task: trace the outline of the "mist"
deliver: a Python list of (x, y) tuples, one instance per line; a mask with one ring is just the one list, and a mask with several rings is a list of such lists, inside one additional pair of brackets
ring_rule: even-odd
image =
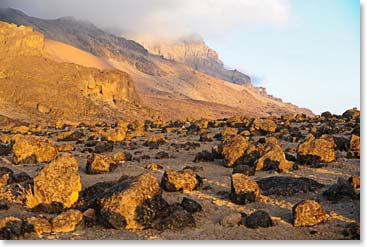
[(10, 7), (18, 9), (33, 17), (52, 19), (67, 16), (71, 16), (79, 19), (88, 20), (99, 26), (127, 36), (151, 41), (158, 40), (176, 40), (189, 35), (197, 34), (205, 38), (224, 38), (227, 33), (236, 28), (250, 26), (264, 26), (281, 27), (286, 24), (289, 17), (289, 6), (286, 0), (263, 0), (259, 1), (249, 0), (128, 0), (62, 0), (1, 0), (0, 7)]

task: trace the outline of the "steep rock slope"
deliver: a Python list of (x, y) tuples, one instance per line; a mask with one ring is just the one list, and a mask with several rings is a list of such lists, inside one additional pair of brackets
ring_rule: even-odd
[(129, 74), (134, 80), (137, 92), (141, 97), (142, 105), (148, 106), (160, 111), (165, 118), (176, 119), (182, 119), (189, 116), (196, 118), (204, 117), (208, 118), (229, 117), (238, 114), (245, 114), (253, 116), (266, 116), (270, 114), (299, 113), (313, 114), (310, 110), (299, 108), (291, 104), (287, 104), (273, 98), (260, 94), (251, 84), (239, 85), (216, 78), (194, 69), (188, 65), (159, 56), (151, 54), (141, 45), (133, 41), (104, 32), (89, 22), (79, 21), (72, 18), (63, 18), (52, 20), (45, 20), (28, 16), (18, 10), (8, 9), (0, 9), (0, 20), (20, 24), (32, 26), (35, 30), (42, 32), (46, 38), (66, 43), (83, 50), (103, 59), (116, 68)]
[(78, 121), (104, 118), (109, 119), (128, 116), (130, 111), (134, 111), (139, 102), (132, 79), (126, 73), (116, 70), (103, 71), (92, 68), (86, 68), (72, 63), (58, 63), (50, 59), (48, 54), (44, 47), (44, 36), (37, 32), (33, 32), (32, 28), (22, 26), (18, 27), (14, 24), (0, 22), (0, 74), (0, 96), (1, 104), (0, 111), (6, 115), (34, 118), (49, 120), (61, 118)]
[(188, 37), (176, 41), (162, 42), (139, 40), (138, 41), (148, 49), (150, 53), (163, 56), (168, 59), (180, 62), (188, 65), (195, 69), (219, 79), (243, 85), (244, 84), (251, 84), (251, 78), (248, 76), (235, 69), (231, 70), (225, 68), (224, 65), (216, 51), (208, 47), (206, 43), (200, 37)]

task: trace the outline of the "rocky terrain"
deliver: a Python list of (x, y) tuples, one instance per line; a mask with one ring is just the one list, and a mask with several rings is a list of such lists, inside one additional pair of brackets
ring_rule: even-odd
[(117, 121), (111, 125), (107, 123), (70, 125), (60, 120), (56, 124), (38, 125), (21, 122), (2, 116), (0, 122), (0, 239), (360, 239), (360, 112), (356, 109), (350, 109), (340, 116), (327, 112), (313, 118), (302, 114), (288, 114), (280, 117), (250, 118), (243, 116), (215, 120), (157, 121)]
[[(197, 45), (210, 53), (207, 58), (198, 57), (200, 61), (198, 67), (186, 61), (168, 59), (164, 57), (150, 53), (146, 48), (134, 41), (113, 35), (102, 30), (91, 23), (70, 18), (61, 18), (53, 20), (47, 20), (31, 17), (17, 10), (11, 9), (0, 9), (0, 21), (33, 27), (35, 31), (42, 33), (46, 39), (46, 48), (48, 43), (56, 41), (73, 47), (88, 53), (93, 56), (93, 60), (100, 59), (99, 65), (107, 63), (113, 67), (129, 74), (133, 81), (142, 106), (159, 111), (162, 118), (183, 120), (188, 117), (199, 118), (204, 117), (213, 119), (233, 116), (237, 114), (245, 114), (251, 116), (268, 116), (274, 114), (279, 115), (289, 113), (304, 113), (308, 115), (312, 115), (311, 111), (279, 100), (261, 93), (248, 82), (243, 85), (243, 79), (234, 79), (243, 76), (234, 71), (228, 71), (224, 69), (220, 61), (215, 58), (215, 51), (209, 52), (208, 48), (203, 48), (204, 44)], [(68, 48), (68, 56), (63, 55), (65, 50), (54, 49), (49, 51), (52, 55), (51, 59), (60, 62), (70, 62), (89, 67), (94, 63), (85, 60), (85, 53), (81, 62), (76, 59), (70, 59), (76, 51)]]

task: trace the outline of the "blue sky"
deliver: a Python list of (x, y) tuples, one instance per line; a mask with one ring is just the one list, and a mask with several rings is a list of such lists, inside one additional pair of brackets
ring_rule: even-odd
[(349, 108), (360, 107), (360, 4), (358, 0), (289, 0), (288, 5), (289, 16), (286, 23), (280, 26), (269, 25), (239, 26), (232, 30), (223, 39), (206, 39), (207, 43), (218, 52), (226, 64), (233, 68), (237, 68), (253, 76), (255, 80), (255, 84), (267, 87), (269, 93), (281, 98), (287, 102), (291, 102), (297, 105), (309, 108), (318, 114), (324, 111), (329, 111), (340, 114)]

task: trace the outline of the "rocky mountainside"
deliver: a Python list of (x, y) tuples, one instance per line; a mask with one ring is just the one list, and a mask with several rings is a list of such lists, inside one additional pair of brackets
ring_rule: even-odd
[[(0, 9), (0, 21), (32, 26), (34, 30), (43, 33), (47, 39), (64, 43), (89, 53), (98, 58), (102, 59), (115, 68), (128, 73), (134, 81), (137, 92), (141, 99), (140, 103), (144, 106), (161, 112), (163, 118), (178, 119), (184, 119), (188, 117), (199, 118), (219, 118), (228, 117), (239, 114), (244, 114), (252, 116), (267, 116), (272, 114), (301, 113), (312, 115), (311, 111), (278, 100), (263, 94), (250, 84), (239, 85), (226, 80), (219, 79), (194, 69), (191, 66), (150, 53), (141, 45), (136, 42), (104, 32), (89, 22), (76, 20), (72, 18), (61, 18), (53, 20), (45, 20), (28, 16), (18, 10), (10, 9)], [(58, 57), (57, 62), (62, 55), (53, 53), (54, 57)], [(71, 62), (67, 58), (64, 62)], [(77, 64), (83, 64), (74, 61)]]
[(237, 70), (229, 70), (224, 67), (224, 65), (216, 51), (208, 47), (206, 43), (200, 37), (188, 37), (177, 41), (165, 42), (152, 42), (144, 40), (137, 40), (153, 54), (160, 55), (168, 59), (176, 61), (190, 65), (193, 69), (198, 70), (219, 79), (239, 84), (251, 84), (251, 78)]
[[(45, 120), (66, 119), (76, 121), (123, 117), (128, 118), (138, 107), (140, 100), (135, 91), (134, 83), (128, 74), (117, 70), (102, 71), (97, 69), (85, 67), (70, 63), (58, 63), (52, 60), (44, 48), (44, 37), (41, 33), (33, 32), (32, 28), (8, 23), (0, 22), (0, 68), (0, 81), (1, 85), (0, 92), (1, 105), (0, 110), (2, 114), (22, 119), (41, 119)], [(142, 115), (144, 111), (139, 109)]]

